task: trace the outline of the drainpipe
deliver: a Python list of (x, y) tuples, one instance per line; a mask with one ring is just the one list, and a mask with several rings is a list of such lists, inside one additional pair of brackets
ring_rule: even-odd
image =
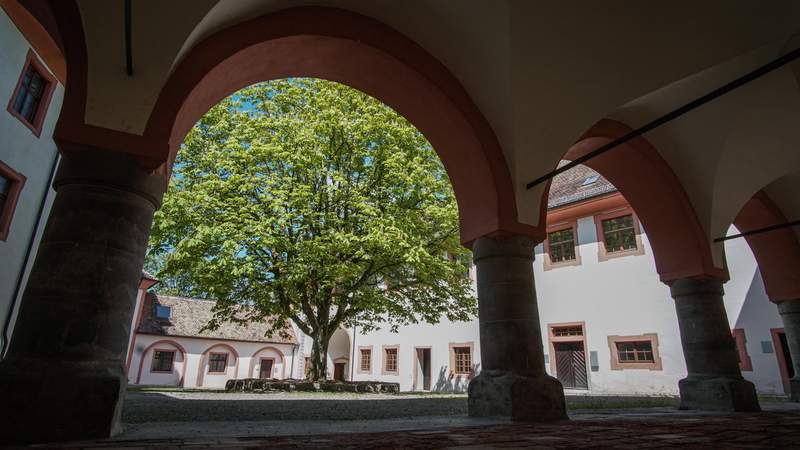
[(292, 348), (292, 359), (290, 371), (290, 378), (294, 379), (294, 373), (295, 355), (298, 345), (299, 344), (295, 343)]
[(354, 381), (353, 377), (354, 377), (355, 356), (356, 340), (356, 336), (357, 326), (353, 324), (353, 333), (352, 344), (350, 365), (351, 371), (350, 382)]
[(39, 205), (37, 216), (30, 239), (27, 246), (23, 265), (18, 275), (13, 293), (12, 299), (4, 325), (3, 329), (2, 344), (2, 349), (0, 349), (0, 354), (4, 357), (8, 349), (10, 338), (8, 332), (11, 326), (15, 308), (21, 296), (20, 292), (22, 288), (23, 280), (26, 273), (31, 264), (30, 258), (42, 220), (45, 207), (61, 156), (57, 149), (50, 170), (47, 184)]

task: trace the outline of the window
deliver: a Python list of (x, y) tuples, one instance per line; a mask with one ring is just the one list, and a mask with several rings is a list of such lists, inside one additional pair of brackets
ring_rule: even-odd
[(601, 262), (611, 258), (645, 254), (641, 239), (640, 225), (636, 216), (631, 207), (627, 206), (614, 211), (596, 215), (595, 221), (598, 239), (598, 258)]
[(393, 347), (384, 347), (384, 357), (383, 374), (397, 374), (399, 370), (398, 367), (398, 352), (399, 348), (395, 346)]
[(154, 352), (153, 359), (151, 365), (151, 372), (172, 372), (175, 353), (174, 351), (160, 350), (155, 350)]
[(636, 342), (617, 342), (617, 349), (619, 357), (619, 361), (622, 363), (635, 362), (653, 362), (654, 360), (652, 345), (649, 341), (640, 341)]
[(611, 353), (611, 370), (639, 369), (662, 370), (661, 360), (658, 351), (658, 342), (657, 335), (653, 333), (636, 336), (609, 336), (608, 340)]
[(471, 373), (472, 364), (471, 357), (471, 347), (453, 347), (455, 361), (454, 370), (456, 374), (467, 374)]
[(211, 353), (209, 359), (209, 373), (225, 373), (227, 364), (228, 354), (226, 353)]
[(557, 264), (561, 262), (572, 261), (576, 259), (574, 233), (572, 228), (548, 233), (549, 247), (549, 255), (551, 263)]
[(553, 336), (557, 337), (578, 336), (583, 336), (583, 329), (582, 325), (577, 325), (573, 326), (569, 326), (553, 327), (552, 332)]
[(466, 375), (471, 377), (473, 374), (473, 352), (474, 346), (473, 342), (464, 342), (462, 343), (450, 343), (449, 346), (451, 372), (456, 375)]
[(155, 307), (155, 315), (156, 319), (163, 320), (170, 320), (171, 316), (171, 308), (167, 306), (156, 304)]
[(607, 253), (620, 252), (637, 248), (636, 235), (634, 227), (632, 214), (627, 215), (611, 219), (602, 220), (603, 237)]
[(752, 362), (747, 351), (746, 344), (745, 329), (732, 329), (732, 336), (735, 341), (740, 370), (743, 371), (753, 371)]
[(599, 175), (590, 175), (585, 179), (581, 185), (582, 186), (587, 186), (596, 183), (599, 179)]
[(10, 231), (11, 222), (21, 191), (26, 179), (24, 176), (16, 172), (0, 160), (0, 240), (6, 240)]
[(27, 59), (15, 89), (9, 101), (8, 111), (33, 131), (34, 135), (39, 136), (47, 109), (56, 83), (55, 79), (38, 59), (33, 52), (29, 50)]
[(360, 357), (359, 372), (366, 373), (371, 373), (371, 347), (369, 348), (360, 348)]

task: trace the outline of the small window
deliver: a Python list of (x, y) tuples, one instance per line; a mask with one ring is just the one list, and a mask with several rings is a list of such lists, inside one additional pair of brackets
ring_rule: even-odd
[(573, 228), (548, 233), (549, 253), (550, 262), (554, 264), (564, 262), (572, 261), (576, 260), (575, 241)]
[(391, 373), (398, 373), (398, 348), (384, 348), (384, 372)]
[(13, 106), (13, 110), (23, 119), (30, 124), (33, 125), (37, 112), (48, 84), (44, 77), (36, 69), (33, 65), (28, 65), (14, 99)]
[(583, 336), (583, 329), (581, 325), (577, 325), (575, 326), (571, 326), (553, 327), (552, 332), (554, 337), (580, 336)]
[(651, 363), (655, 361), (652, 345), (650, 341), (639, 341), (637, 342), (619, 342), (616, 344), (620, 363), (650, 362)]
[(371, 372), (371, 349), (360, 349), (360, 370), (363, 372)]
[(171, 316), (171, 307), (166, 306), (157, 304), (155, 306), (155, 315), (156, 319), (163, 320), (170, 320)]
[(0, 241), (7, 239), (11, 227), (11, 223), (17, 203), (26, 179), (24, 176), (16, 172), (0, 160)]
[(49, 102), (51, 98), (56, 83), (55, 79), (39, 60), (33, 52), (29, 51), (26, 61), (16, 87), (9, 101), (8, 111), (34, 132), (36, 137), (40, 135)]
[(649, 333), (635, 336), (609, 336), (608, 339), (609, 348), (611, 353), (611, 370), (636, 370), (640, 369), (653, 370), (662, 370), (662, 362), (659, 354), (658, 345), (658, 336), (654, 333)]
[(602, 221), (602, 228), (606, 253), (614, 253), (637, 249), (636, 233), (632, 213), (619, 217), (608, 219)]
[(211, 353), (209, 359), (209, 373), (225, 373), (226, 371), (228, 355), (227, 353)]
[(151, 372), (172, 372), (175, 353), (174, 351), (155, 350), (154, 353), (152, 362), (151, 367)]
[(472, 349), (467, 346), (463, 347), (453, 347), (454, 357), (454, 372), (457, 374), (470, 374), (472, 371)]

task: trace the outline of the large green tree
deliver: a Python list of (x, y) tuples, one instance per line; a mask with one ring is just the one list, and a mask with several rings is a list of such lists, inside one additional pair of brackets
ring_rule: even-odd
[(314, 340), (309, 371), (311, 379), (325, 378), (328, 340), (339, 327), (357, 325), (366, 331), (385, 323), (392, 327), (420, 321), (435, 323), (442, 317), (464, 321), (475, 315), (476, 305), (467, 275), (467, 250), (460, 246), (458, 213), (452, 188), (440, 160), (422, 134), (389, 107), (362, 93), (336, 83), (314, 79), (292, 79), (262, 83), (243, 89), (211, 109), (188, 134), (176, 160), (173, 176), (161, 210), (156, 215), (146, 267), (156, 270), (166, 289), (217, 301), (209, 328), (213, 329), (224, 321), (246, 322), (270, 320), (278, 330), (290, 320)]

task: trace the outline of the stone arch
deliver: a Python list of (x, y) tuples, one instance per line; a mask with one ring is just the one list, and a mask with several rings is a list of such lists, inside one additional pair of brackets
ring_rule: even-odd
[[(747, 236), (745, 238), (757, 261), (768, 297), (773, 302), (800, 299), (800, 243), (791, 228), (784, 228), (757, 235)], [(741, 233), (787, 222), (785, 215), (763, 190), (756, 193), (743, 207), (735, 219), (734, 224)]]
[(445, 167), (454, 188), (460, 212), (462, 242), (468, 244), (480, 236), (499, 231), (534, 234), (537, 228), (518, 223), (513, 183), (500, 145), (492, 129), (460, 83), (443, 64), (410, 39), (384, 24), (366, 16), (331, 7), (297, 7), (273, 13), (240, 23), (215, 33), (192, 48), (176, 66), (162, 89), (145, 129), (144, 140), (153, 144), (150, 155), (142, 155), (143, 159), (164, 164), (161, 169), (168, 173), (182, 139), (194, 124), (209, 108), (237, 90), (256, 82), (289, 77), (308, 76), (340, 82), (373, 96), (402, 114), (423, 133), (436, 150)]
[[(644, 137), (638, 137), (598, 157), (591, 159), (584, 164), (601, 174), (615, 186), (636, 212), (647, 233), (653, 250), (656, 268), (661, 280), (666, 283), (685, 277), (711, 277), (727, 280), (727, 269), (715, 267), (710, 244), (687, 194), (674, 172), (653, 146)], [(630, 127), (618, 121), (603, 119), (590, 128), (565, 154), (564, 159), (573, 160), (632, 131)], [(544, 194), (544, 206), (549, 192), (549, 185)]]
[(184, 387), (186, 368), (188, 363), (187, 358), (187, 353), (184, 347), (174, 340), (161, 339), (152, 343), (144, 349), (140, 358), (138, 372), (137, 370), (136, 384), (140, 383), (142, 371), (147, 353), (157, 345), (162, 344), (170, 345), (176, 348), (181, 354), (183, 361), (181, 372), (178, 385), (180, 387)]
[(266, 350), (271, 350), (275, 352), (279, 355), (282, 366), (281, 373), (281, 379), (285, 378), (286, 364), (286, 359), (285, 355), (281, 350), (276, 347), (268, 345), (260, 348), (252, 354), (248, 371), (247, 376), (249, 377), (253, 376), (255, 365), (256, 357), (262, 352)]
[(234, 377), (238, 376), (239, 359), (239, 355), (235, 348), (230, 345), (223, 343), (216, 343), (207, 348), (201, 355), (198, 365), (198, 369), (196, 387), (202, 387), (204, 378), (207, 356), (211, 350), (220, 347), (224, 348), (234, 355)]

